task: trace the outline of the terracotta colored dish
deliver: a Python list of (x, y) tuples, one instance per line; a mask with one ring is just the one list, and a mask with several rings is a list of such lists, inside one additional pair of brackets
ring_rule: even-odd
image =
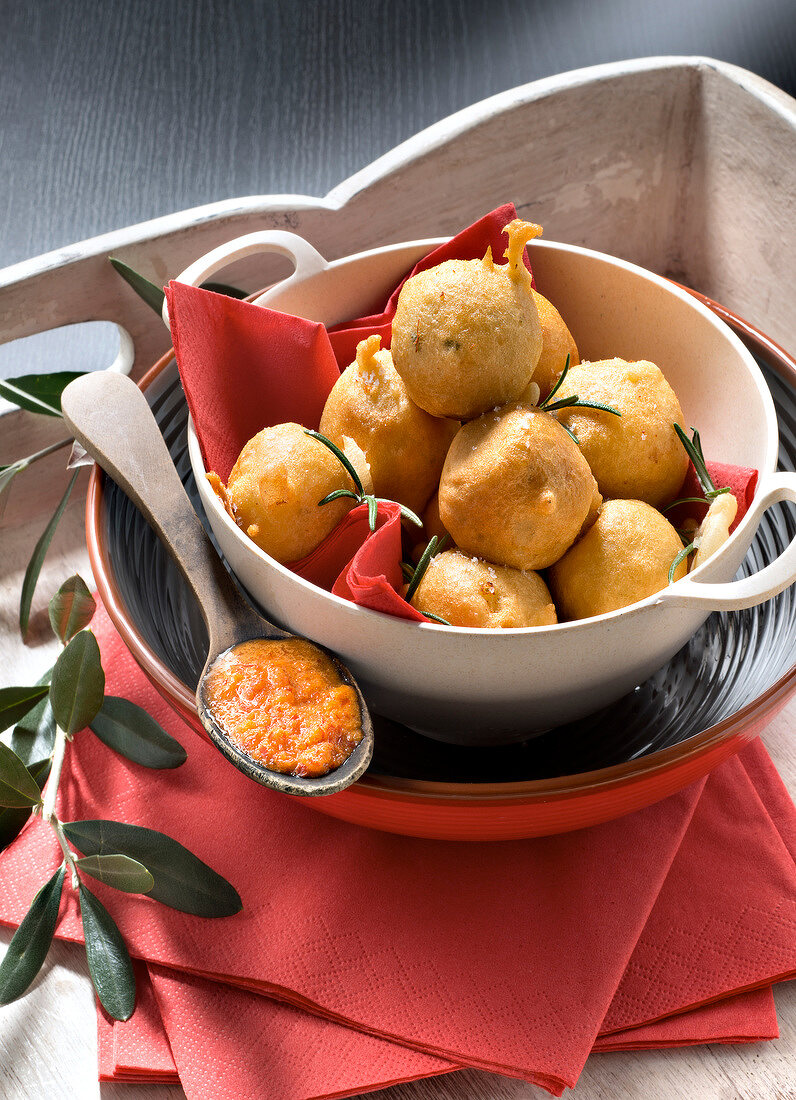
[[(366, 777), (343, 792), (312, 803), (312, 808), (355, 823), (407, 835), (459, 840), (500, 840), (564, 832), (618, 817), (665, 797), (703, 776), (761, 732), (796, 689), (796, 597), (790, 588), (764, 605), (741, 612), (715, 613), (665, 668), (629, 695), (598, 714), (517, 745), (485, 749), (436, 743), (391, 722), (375, 720), (377, 750)], [(87, 501), (87, 540), (94, 574), (111, 618), (143, 670), (172, 706), (201, 734), (192, 688), (204, 662), (205, 635), (197, 609), (154, 535), (124, 495), (95, 469)], [(699, 297), (728, 323), (765, 365), (779, 420), (781, 469), (796, 469), (796, 362), (762, 333), (709, 300)], [(171, 353), (158, 362), (141, 381), (191, 498), (198, 503), (185, 440), (187, 411)], [(793, 537), (796, 526), (793, 510), (781, 505), (765, 514), (742, 571), (752, 573), (774, 559)]]

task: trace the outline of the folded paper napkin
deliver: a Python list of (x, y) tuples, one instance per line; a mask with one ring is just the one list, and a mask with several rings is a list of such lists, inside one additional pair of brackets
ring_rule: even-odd
[[(796, 971), (796, 865), (740, 758), (729, 761), (703, 782), (627, 818), (571, 834), (498, 844), (463, 844), (418, 840), (374, 832), (323, 816), (305, 804), (254, 785), (184, 727), (145, 680), (102, 612), (95, 621), (111, 693), (133, 698), (188, 745), (188, 762), (175, 772), (150, 772), (115, 755), (86, 731), (73, 741), (59, 812), (64, 819), (108, 816), (165, 831), (189, 847), (238, 887), (244, 907), (240, 915), (215, 921), (184, 915), (147, 899), (95, 887), (120, 926), (133, 955), (150, 963), (157, 995), (160, 968), (227, 983), (284, 1001), (332, 1022), (456, 1066), (474, 1066), (524, 1078), (557, 1093), (574, 1084), (601, 1031), (615, 1033), (790, 976)], [(36, 819), (0, 858), (0, 922), (18, 925), (37, 890), (60, 861), (52, 833)], [(171, 994), (164, 994), (159, 1004), (181, 1075), (185, 1066), (177, 1033), (190, 1028), (191, 996), (184, 985), (187, 1006), (170, 1015)], [(64, 905), (57, 935), (79, 941), (80, 925), (72, 895)], [(297, 1075), (292, 1090), (260, 1091), (263, 1096), (303, 1095), (302, 1068), (286, 1056), (279, 1064)], [(355, 1084), (331, 1082), (323, 1096), (370, 1087), (366, 1076)], [(207, 1057), (223, 1063), (229, 1025)]]
[[(225, 481), (244, 444), (264, 427), (291, 420), (317, 430), (325, 401), (340, 372), (354, 360), (357, 342), (374, 333), (381, 334), (383, 347), (391, 344), (391, 324), (403, 279), (378, 312), (340, 324), (327, 333), (324, 325), (172, 281), (167, 289), (171, 329), (179, 371), (207, 469), (216, 471)], [(400, 525), (395, 512), (380, 504), (379, 511), (385, 513), (380, 530), (370, 535), (364, 506), (353, 510), (318, 548), (291, 568), (304, 578), (362, 606), (418, 621), (428, 621), (402, 599)], [(452, 258), (471, 259), (481, 258), (489, 247), (496, 258), (503, 256), (506, 240), (502, 229), (517, 215), (513, 204), (497, 208), (419, 261), (406, 278)], [(739, 504), (736, 526), (745, 512), (755, 489), (756, 471), (726, 466), (724, 484), (730, 484)]]
[[(361, 1093), (393, 1084), (455, 1071), (456, 1065), (364, 1034), (265, 997), (163, 968), (135, 963), (139, 997), (135, 1015), (125, 1023), (113, 1022), (98, 1008), (99, 1078), (105, 1080), (159, 1083), (181, 1082), (189, 1098), (213, 1096), (215, 1100), (237, 1100), (237, 1096), (277, 1097), (281, 1100), (306, 1100)], [(592, 1053), (714, 1043), (747, 1043), (777, 1036), (776, 1012), (770, 988), (745, 993), (653, 1024), (597, 1038)]]

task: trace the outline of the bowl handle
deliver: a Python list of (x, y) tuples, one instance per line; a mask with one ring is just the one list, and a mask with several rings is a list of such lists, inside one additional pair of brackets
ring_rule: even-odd
[[(299, 235), (279, 230), (265, 230), (244, 235), (217, 247), (195, 261), (174, 280), (192, 286), (197, 286), (206, 281), (214, 274), (231, 263), (261, 252), (277, 253), (286, 257), (293, 262), (295, 269), (292, 278), (303, 278), (325, 270), (329, 264), (312, 245)], [(164, 323), (169, 327), (167, 303), (164, 299), (162, 312)]]
[[(666, 603), (671, 606), (694, 607), (700, 606), (714, 610), (739, 610), (755, 606), (778, 594), (796, 580), (796, 539), (794, 539), (775, 560), (758, 572), (747, 577), (725, 583), (696, 582), (687, 576), (659, 593), (657, 603)], [(781, 500), (796, 503), (796, 472), (778, 472), (766, 478), (751, 510), (749, 530), (753, 533), (766, 509)]]

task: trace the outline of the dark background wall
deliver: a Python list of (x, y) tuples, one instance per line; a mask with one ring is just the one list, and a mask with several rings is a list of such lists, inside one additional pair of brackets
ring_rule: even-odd
[[(463, 0), (375, 0), (28, 0), (0, 0), (0, 267), (91, 235), (198, 204), (246, 194), (283, 192), (322, 195), (341, 180), (416, 131), (466, 105), (507, 88), (581, 66), (657, 54), (704, 54), (743, 66), (793, 94), (796, 90), (796, 5), (793, 0)], [(0, 353), (0, 375), (31, 369), (18, 347)]]

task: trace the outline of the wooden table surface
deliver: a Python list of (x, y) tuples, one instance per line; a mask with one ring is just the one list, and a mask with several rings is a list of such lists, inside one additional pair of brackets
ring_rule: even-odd
[[(128, 0), (124, 3), (39, 0), (26, 6), (0, 1), (0, 267), (101, 232), (198, 204), (246, 194), (292, 193), (320, 195), (412, 133), (465, 105), (515, 85), (580, 66), (656, 54), (705, 54), (741, 65), (796, 94), (796, 29), (791, 0), (676, 0), (665, 6), (650, 1), (606, 0), (591, 6), (541, 0), (449, 0), (443, 2), (225, 2), (221, 0)], [(97, 1084), (95, 1008), (82, 950), (58, 943), (26, 999), (0, 1011), (0, 1096), (5, 1098), (180, 1097), (180, 1088)], [(576, 1088), (585, 1100), (684, 1097), (714, 1100), (796, 1098), (796, 984), (776, 990), (782, 1036), (775, 1043), (594, 1056)], [(0, 685), (25, 681), (48, 666), (55, 651), (46, 616), (46, 597), (73, 571), (90, 577), (83, 539), (82, 500), (75, 494), (46, 562), (27, 647), (17, 639), (16, 608), (25, 564), (46, 520), (47, 486), (30, 474), (18, 484), (0, 531)], [(112, 355), (108, 332), (82, 329), (70, 339), (55, 334), (0, 348), (0, 376), (104, 365)], [(528, 1084), (469, 1071), (380, 1092), (391, 1100), (518, 1100), (547, 1094)], [(791, 792), (796, 793), (795, 702), (771, 724), (764, 739)], [(0, 419), (0, 464), (19, 456), (9, 452)]]

